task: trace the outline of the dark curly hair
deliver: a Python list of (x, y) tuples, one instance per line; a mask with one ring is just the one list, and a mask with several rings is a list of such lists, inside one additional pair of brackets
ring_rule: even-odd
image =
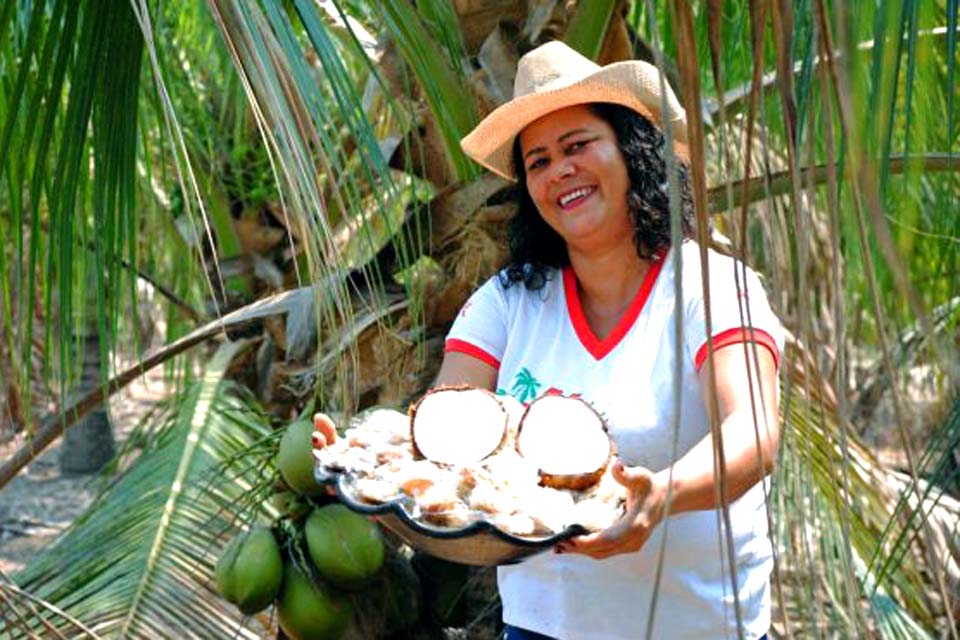
[[(670, 213), (664, 136), (649, 120), (627, 107), (606, 103), (590, 103), (589, 109), (612, 127), (627, 168), (630, 186), (626, 195), (629, 210), (635, 229), (634, 238), (639, 258), (646, 260), (652, 259), (670, 246)], [(530, 290), (538, 290), (546, 284), (550, 269), (566, 266), (569, 260), (565, 242), (541, 217), (527, 190), (525, 170), (518, 135), (513, 148), (513, 163), (518, 182), (515, 193), (519, 208), (509, 225), (509, 242), (510, 256), (507, 265), (500, 274), (501, 284), (506, 288), (520, 281)], [(693, 238), (693, 203), (687, 166), (681, 162), (678, 167), (683, 237)]]

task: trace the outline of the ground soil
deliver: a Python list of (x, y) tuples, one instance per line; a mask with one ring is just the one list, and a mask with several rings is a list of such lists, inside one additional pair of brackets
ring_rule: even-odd
[[(61, 474), (59, 467), (60, 440), (58, 440), (0, 490), (0, 570), (8, 574), (22, 569), (38, 552), (55, 541), (67, 526), (89, 506), (95, 496), (95, 476), (74, 476)], [(109, 412), (118, 446), (123, 441), (147, 410), (156, 402), (166, 396), (169, 387), (163, 381), (162, 367), (149, 372), (113, 396), (109, 402)], [(11, 441), (0, 445), (0, 460), (6, 460), (24, 443), (25, 435), (20, 434)]]

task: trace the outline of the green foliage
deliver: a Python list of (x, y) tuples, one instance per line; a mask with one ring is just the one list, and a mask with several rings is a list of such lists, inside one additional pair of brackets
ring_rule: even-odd
[[(479, 120), (474, 107), (468, 96), (464, 96), (463, 88), (466, 79), (459, 61), (453, 66), (445, 56), (438, 56), (428, 48), (431, 40), (427, 31), (413, 7), (407, 0), (397, 0), (393, 2), (375, 3), (381, 18), (397, 40), (399, 47), (418, 80), (442, 133), (448, 156), (458, 178), (464, 180), (476, 177), (479, 173), (477, 166), (466, 158), (459, 146), (459, 142), (475, 125)], [(433, 12), (434, 19), (443, 16), (437, 10)], [(451, 17), (448, 11), (446, 16), (448, 25)]]
[[(14, 578), (22, 588), (82, 620), (105, 635), (187, 637), (198, 634), (208, 637), (255, 637), (240, 626), (240, 622), (213, 589), (213, 563), (226, 537), (238, 530), (237, 512), (256, 519), (259, 509), (246, 490), (258, 483), (259, 469), (246, 467), (249, 461), (233, 457), (269, 434), (269, 428), (222, 381), (222, 374), (239, 346), (228, 343), (216, 353), (201, 381), (173, 399), (146, 426), (135, 461), (110, 484), (87, 513), (54, 545)], [(35, 630), (39, 628), (40, 618), (23, 622)]]
[[(433, 217), (413, 225), (414, 210), (473, 181), (479, 170), (459, 150), (459, 140), (477, 121), (472, 68), (454, 3), (432, 0), (386, 2), (281, 0), (140, 3), (55, 1), (0, 3), (0, 362), (28, 395), (51, 379), (64, 391), (75, 368), (71, 338), (81, 327), (96, 326), (105, 363), (123, 340), (132, 341), (140, 287), (147, 278), (167, 291), (168, 339), (186, 333), (240, 296), (255, 297), (266, 288), (241, 263), (285, 269), (279, 287), (316, 282), (314, 317), (322, 371), (337, 368), (336, 388), (316, 392), (350, 412), (359, 384), (346, 370), (359, 358), (351, 349), (362, 330), (421, 299), (419, 270), (442, 275), (441, 249), (428, 243)], [(945, 630), (940, 586), (932, 583), (925, 520), (958, 484), (949, 453), (957, 447), (956, 406), (918, 442), (898, 428), (895, 446), (913, 452), (918, 474), (890, 497), (871, 454), (856, 441), (881, 399), (900, 407), (913, 372), (926, 371), (943, 404), (955, 395), (960, 288), (960, 174), (957, 156), (958, 1), (695, 2), (693, 43), (675, 28), (675, 2), (633, 1), (628, 21), (638, 36), (662, 49), (669, 69), (679, 50), (696, 52), (703, 105), (707, 149), (705, 172), (711, 185), (744, 205), (719, 206), (713, 222), (766, 278), (775, 307), (803, 349), (793, 358), (806, 374), (785, 389), (783, 454), (774, 486), (774, 521), (782, 580), (777, 607), (801, 633), (920, 637)], [(211, 559), (234, 524), (234, 510), (257, 513), (267, 482), (263, 468), (277, 448), (251, 410), (216, 381), (225, 364), (215, 361), (198, 387), (192, 385), (134, 440), (142, 450), (63, 540), (18, 577), (22, 587), (101, 630), (147, 636), (226, 635), (239, 627), (210, 589)], [(586, 51), (596, 51), (615, 12), (611, 2), (580, 2), (564, 37)], [(459, 184), (428, 184), (398, 149), (423, 151), (428, 131), (439, 130), (438, 156)], [(236, 225), (267, 212), (285, 230), (280, 246), (265, 258), (245, 243)], [(421, 328), (422, 310), (414, 303), (400, 338), (418, 343), (443, 327)], [(746, 174), (761, 180), (752, 196), (737, 181)], [(46, 608), (53, 624), (73, 629), (62, 615)], [(214, 469), (229, 469), (228, 482), (214, 482)], [(888, 431), (906, 421), (899, 408)]]
[(564, 34), (564, 41), (571, 47), (589, 58), (594, 60), (598, 57), (612, 14), (617, 3), (613, 0), (605, 0), (601, 2), (580, 3)]
[[(35, 3), (18, 7), (11, 24), (0, 20), (4, 32), (26, 26), (25, 38), (5, 37), (4, 65), (17, 70), (13, 82), (4, 86), (0, 143), (0, 207), (6, 211), (0, 226), (5, 270), (0, 279), (4, 310), (1, 330), (12, 351), (30, 353), (35, 339), (44, 342), (62, 376), (61, 393), (69, 374), (76, 369), (71, 339), (89, 316), (96, 319), (101, 336), (116, 335), (124, 298), (119, 294), (137, 283), (120, 261), (137, 262), (137, 216), (134, 195), (140, 60), (144, 41), (130, 10), (116, 3), (102, 1), (87, 3)], [(44, 309), (48, 317), (59, 316), (62, 322), (46, 324), (45, 336), (35, 336), (34, 309)], [(30, 380), (31, 358), (25, 358), (14, 371), (23, 380)], [(47, 369), (55, 364), (48, 357), (44, 362)]]

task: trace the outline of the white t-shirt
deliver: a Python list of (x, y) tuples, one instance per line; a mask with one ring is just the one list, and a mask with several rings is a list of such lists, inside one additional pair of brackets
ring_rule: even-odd
[[(529, 292), (521, 282), (504, 289), (496, 275), (477, 290), (463, 307), (448, 336), (445, 349), (472, 355), (498, 368), (497, 389), (527, 403), (546, 392), (581, 395), (605, 416), (623, 463), (658, 471), (670, 465), (673, 440), (673, 370), (676, 355), (682, 359), (682, 402), (677, 459), (710, 432), (697, 373), (708, 353), (698, 244), (688, 241), (683, 244), (683, 304), (676, 303), (671, 252), (652, 266), (635, 299), (617, 327), (602, 341), (593, 335), (581, 308), (575, 277), (570, 268), (553, 272), (543, 289)], [(661, 522), (641, 551), (598, 561), (583, 555), (543, 553), (514, 566), (501, 567), (497, 572), (505, 623), (562, 639), (631, 639), (644, 637), (664, 527)], [(737, 632), (725, 536), (721, 536), (720, 511), (685, 512), (668, 518), (666, 549), (654, 620), (653, 638), (736, 638)], [(783, 333), (755, 273), (732, 259), (710, 251), (709, 268), (714, 347), (749, 341), (770, 350), (778, 362)], [(756, 485), (730, 506), (740, 606), (748, 639), (762, 636), (769, 628), (771, 555), (763, 483)], [(674, 313), (683, 313), (683, 350), (675, 354)]]

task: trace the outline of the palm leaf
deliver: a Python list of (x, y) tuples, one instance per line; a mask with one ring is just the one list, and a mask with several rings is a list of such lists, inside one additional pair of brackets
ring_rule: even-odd
[[(138, 637), (257, 637), (243, 628), (239, 617), (211, 590), (212, 560), (225, 534), (235, 529), (232, 512), (225, 508), (243, 495), (243, 483), (225, 481), (221, 464), (269, 433), (269, 429), (227, 390), (221, 379), (226, 368), (243, 343), (224, 343), (212, 359), (200, 382), (168, 407), (162, 428), (157, 429), (151, 446), (98, 499), (91, 509), (52, 547), (14, 578), (22, 589), (72, 615), (98, 634)], [(51, 625), (60, 623), (42, 612), (32, 623), (39, 630), (45, 619)]]
[(464, 180), (476, 177), (479, 173), (477, 165), (468, 160), (460, 148), (459, 141), (475, 126), (479, 119), (473, 104), (464, 94), (463, 87), (468, 85), (464, 76), (456, 74), (461, 65), (453, 66), (446, 58), (436, 55), (428, 48), (431, 38), (409, 0), (396, 0), (392, 2), (372, 4), (375, 9), (396, 40), (404, 57), (418, 80), (442, 134), (449, 160), (458, 178)]
[(601, 2), (585, 2), (579, 4), (564, 33), (564, 41), (571, 47), (592, 60), (596, 60), (599, 55), (612, 15), (617, 4), (616, 0), (605, 0)]
[[(237, 329), (257, 320), (274, 315), (293, 315), (314, 304), (314, 288), (305, 287), (300, 289), (284, 292), (258, 301), (199, 327), (190, 333), (163, 347), (149, 353), (140, 361), (116, 375), (104, 384), (95, 388), (85, 395), (76, 399), (58, 414), (50, 415), (41, 423), (33, 437), (9, 457), (0, 467), (0, 489), (67, 429), (100, 404), (109, 396), (124, 387), (147, 371), (168, 361), (179, 354), (228, 330)], [(336, 358), (341, 354), (336, 352), (329, 357)]]
[[(42, 637), (37, 631), (59, 639), (70, 637), (97, 640), (102, 638), (81, 622), (52, 604), (30, 594), (19, 587), (4, 573), (0, 571), (0, 622), (0, 632), (6, 637), (17, 635), (36, 640)], [(37, 620), (42, 620), (41, 625), (37, 626)]]
[[(367, 210), (371, 208), (384, 223), (404, 267), (414, 251), (406, 245), (407, 238), (393, 235), (403, 198), (377, 146), (370, 119), (364, 112), (352, 74), (344, 61), (365, 53), (339, 44), (312, 3), (297, 3), (297, 14), (316, 55), (322, 63), (322, 75), (306, 60), (300, 38), (279, 2), (264, 2), (262, 12), (257, 4), (218, 1), (209, 3), (235, 62), (242, 73), (247, 97), (256, 107), (259, 130), (271, 154), (272, 165), (284, 195), (282, 203), (285, 218), (302, 245), (307, 262), (307, 273), (298, 273), (298, 278), (329, 283), (319, 293), (315, 324), (325, 330), (353, 323), (350, 295), (342, 276), (348, 265), (337, 238), (341, 220), (358, 229), (353, 233), (366, 239), (372, 255), (384, 240), (371, 231)], [(387, 276), (374, 269), (364, 272), (366, 286), (373, 291), (382, 291)], [(361, 143), (353, 159), (345, 154), (341, 127), (345, 128), (350, 138)]]

